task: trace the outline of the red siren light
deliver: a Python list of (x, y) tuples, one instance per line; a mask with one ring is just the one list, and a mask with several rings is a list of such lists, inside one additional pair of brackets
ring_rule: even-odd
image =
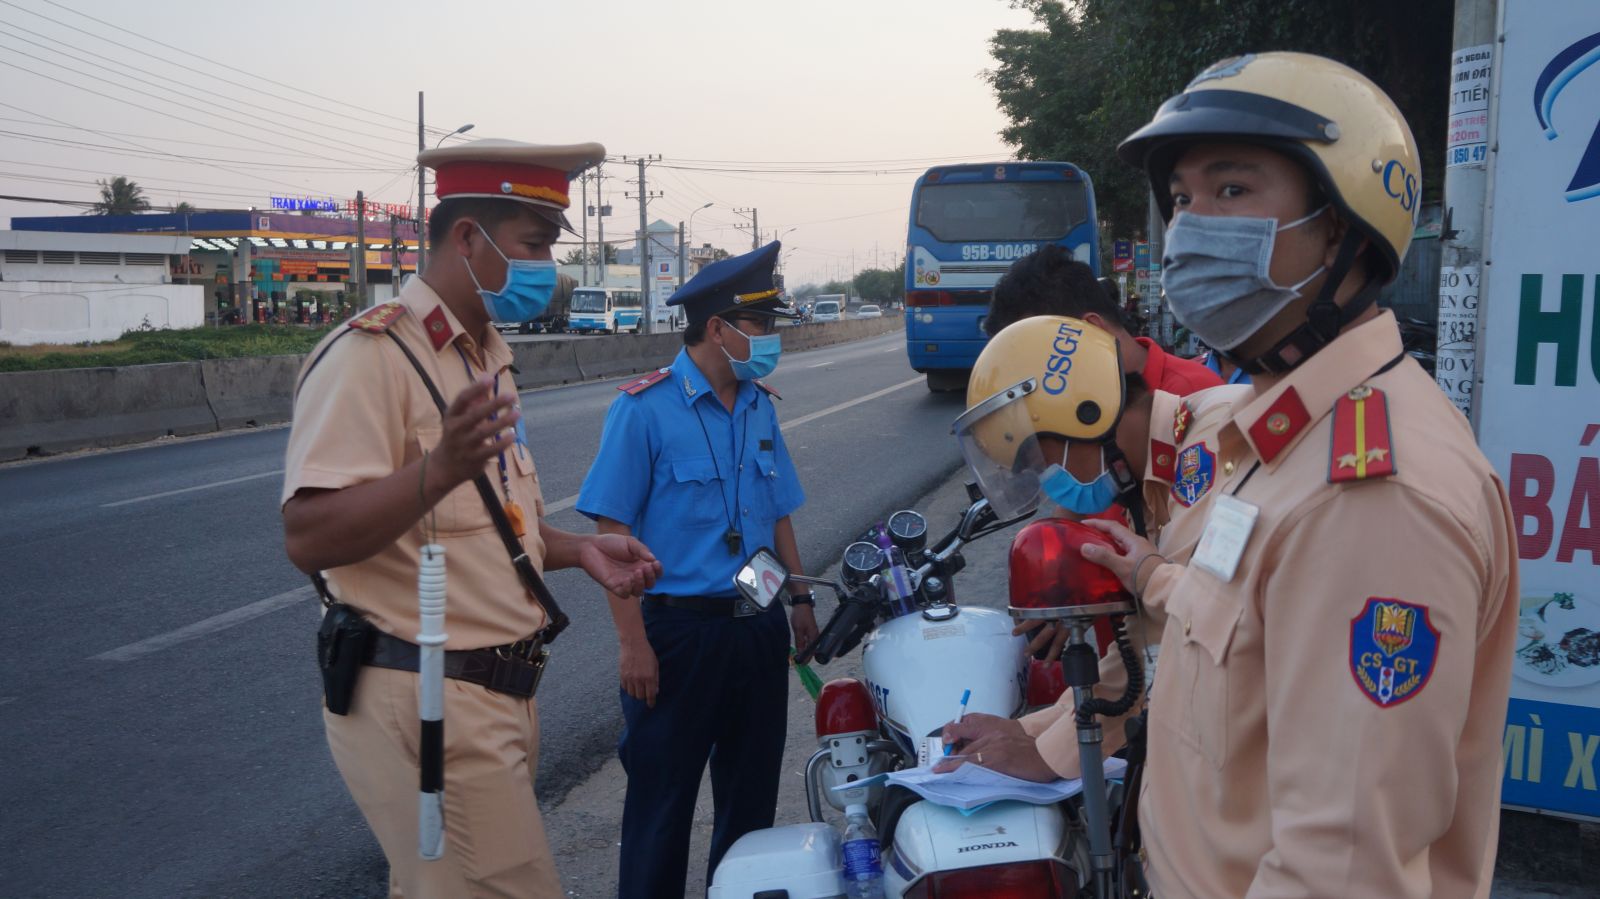
[(875, 708), (866, 686), (858, 680), (851, 678), (841, 678), (830, 681), (823, 686), (817, 701), (815, 715), (815, 727), (818, 738), (834, 735), (875, 731), (877, 727)]
[(1115, 550), (1115, 545), (1101, 533), (1081, 523), (1053, 517), (1031, 523), (1017, 534), (1011, 545), (1009, 562), (1011, 614), (1024, 618), (1087, 618), (1101, 615), (1126, 614), (1134, 611), (1133, 599), (1110, 570), (1082, 558), (1082, 547), (1090, 543)]

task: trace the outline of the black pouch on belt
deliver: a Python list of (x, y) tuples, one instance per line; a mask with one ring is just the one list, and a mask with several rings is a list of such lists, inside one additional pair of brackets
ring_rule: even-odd
[(318, 663), (323, 682), (326, 707), (334, 715), (348, 715), (357, 679), (376, 628), (349, 605), (335, 602), (328, 607), (318, 633), (317, 644)]

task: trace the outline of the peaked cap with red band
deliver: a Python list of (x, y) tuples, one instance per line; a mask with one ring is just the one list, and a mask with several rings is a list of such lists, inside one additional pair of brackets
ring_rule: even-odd
[(436, 196), (441, 201), (454, 198), (485, 198), (513, 200), (529, 204), (562, 227), (572, 230), (563, 212), (571, 205), (569, 189), (571, 178), (604, 160), (606, 150), (601, 144), (539, 145), (500, 139), (484, 139), (423, 151), (418, 157), (419, 164), (433, 168), (436, 174)]

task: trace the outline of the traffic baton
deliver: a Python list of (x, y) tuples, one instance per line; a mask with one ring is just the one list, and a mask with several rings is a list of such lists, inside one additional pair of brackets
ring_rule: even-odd
[(444, 836), (442, 798), (444, 779), (443, 664), (447, 635), (445, 631), (446, 591), (445, 551), (443, 546), (431, 543), (422, 547), (418, 586), (420, 629), (416, 640), (419, 646), (419, 707), (420, 729), (419, 752), (420, 783), (419, 806), (419, 854), (423, 860), (435, 860), (443, 856)]

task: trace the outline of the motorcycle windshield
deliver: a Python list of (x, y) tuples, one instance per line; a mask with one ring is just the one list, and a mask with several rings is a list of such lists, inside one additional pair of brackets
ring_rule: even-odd
[(1031, 379), (995, 394), (975, 405), (955, 421), (953, 430), (967, 465), (974, 475), (983, 494), (1001, 520), (1029, 514), (1036, 509), (1042, 496), (1041, 479), (1046, 466), (1024, 398), (1037, 387)]

